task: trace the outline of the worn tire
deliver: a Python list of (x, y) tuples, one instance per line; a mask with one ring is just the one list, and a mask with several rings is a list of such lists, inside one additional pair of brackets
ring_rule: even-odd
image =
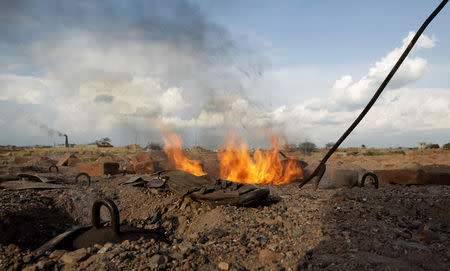
[(364, 187), (365, 182), (368, 177), (372, 178), (372, 183), (377, 190), (379, 186), (379, 183), (378, 178), (374, 173), (370, 172), (368, 172), (364, 174), (361, 181), (361, 187)]

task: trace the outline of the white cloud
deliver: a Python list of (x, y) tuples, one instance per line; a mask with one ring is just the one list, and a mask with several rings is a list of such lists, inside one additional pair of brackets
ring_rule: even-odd
[(203, 110), (196, 118), (186, 120), (179, 117), (164, 117), (160, 120), (165, 124), (177, 129), (192, 128), (199, 128), (203, 129), (214, 128), (218, 128), (223, 127), (224, 123), (224, 118), (225, 118), (223, 113), (208, 112)]
[(202, 110), (197, 119), (197, 126), (199, 127), (206, 128), (210, 128), (221, 127), (224, 123), (224, 115), (220, 113), (214, 112), (210, 112)]
[(158, 98), (163, 113), (165, 113), (182, 110), (183, 109), (188, 106), (188, 104), (184, 99), (182, 95), (182, 89), (174, 87), (168, 89), (163, 93), (159, 99)]
[[(358, 80), (348, 73), (329, 85), (329, 98), (316, 97), (294, 103), (289, 99), (290, 95), (281, 95), (276, 87), (277, 80), (285, 81), (283, 88), (297, 89), (296, 81), (309, 80), (298, 76), (316, 73), (289, 69), (287, 73), (269, 73), (267, 78), (263, 77), (260, 84), (266, 84), (278, 98), (284, 97), (285, 104), (275, 108), (263, 108), (242, 94), (224, 90), (220, 92), (212, 91), (209, 84), (202, 91), (195, 88), (199, 83), (193, 83), (190, 75), (180, 80), (169, 80), (164, 74), (171, 70), (177, 75), (187, 73), (198, 60), (194, 57), (158, 43), (117, 42), (105, 48), (93, 42), (93, 37), (87, 34), (80, 35), (79, 39), (69, 38), (58, 41), (34, 43), (31, 49), (37, 63), (44, 67), (45, 75), (41, 77), (10, 74), (0, 74), (0, 101), (12, 101), (19, 103), (44, 104), (57, 113), (51, 118), (40, 113), (39, 117), (44, 123), (53, 118), (49, 126), (81, 136), (86, 133), (107, 135), (112, 130), (118, 128), (152, 130), (150, 118), (156, 118), (175, 129), (197, 129), (209, 135), (219, 137), (231, 129), (245, 131), (247, 137), (256, 136), (263, 129), (270, 129), (273, 133), (284, 134), (290, 141), (297, 142), (306, 138), (323, 143), (336, 140), (361, 111), (389, 71), (413, 35), (410, 33), (401, 46), (396, 48), (378, 61)], [(450, 89), (410, 89), (408, 84), (421, 78), (426, 71), (427, 60), (417, 56), (408, 57), (385, 91), (355, 133), (364, 134), (382, 131), (421, 131), (437, 129), (450, 129)], [(415, 50), (434, 47), (435, 40), (423, 35)], [(205, 81), (211, 81), (217, 75), (205, 72)], [(162, 59), (168, 60), (160, 66), (156, 65)], [(141, 59), (147, 54), (149, 58)]]
[(402, 88), (388, 91), (380, 100), (380, 103), (373, 107), (373, 111), (368, 114), (367, 119), (364, 124), (364, 129), (381, 131), (384, 130), (422, 130), (445, 129), (450, 129), (450, 90), (446, 89), (414, 89)]
[(22, 76), (8, 73), (0, 74), (0, 101), (14, 101), (20, 104), (27, 104), (25, 103), (37, 104), (42, 103), (45, 93), (48, 93), (48, 90), (53, 88), (52, 82), (43, 78), (36, 77), (32, 76)]
[[(385, 78), (407, 46), (415, 33), (410, 31), (408, 35), (403, 41), (402, 46), (396, 48), (374, 64), (369, 70), (368, 74), (364, 76), (357, 82), (353, 82), (351, 75), (346, 75), (336, 81), (333, 87), (333, 92), (331, 102), (337, 111), (344, 108), (351, 109), (359, 108), (367, 102)], [(427, 62), (424, 58), (417, 57), (407, 57), (389, 84), (387, 88), (399, 88), (417, 80), (422, 77), (426, 69)], [(423, 34), (419, 39), (415, 47), (415, 51), (425, 48), (432, 48), (435, 44), (435, 40)]]
[[(308, 138), (323, 142), (336, 140), (359, 114), (362, 109), (367, 103), (397, 60), (415, 33), (410, 32), (403, 42), (402, 46), (397, 48), (375, 63), (361, 79), (354, 81), (351, 75), (346, 75), (335, 81), (331, 90), (331, 96), (326, 99), (317, 98), (309, 99), (292, 106), (282, 105), (270, 113), (272, 118), (290, 138), (295, 138), (295, 134), (302, 134), (303, 138)], [(388, 131), (395, 133), (410, 131), (420, 131), (450, 129), (450, 89), (428, 89), (424, 88), (416, 89), (405, 88), (408, 84), (421, 78), (426, 71), (427, 61), (420, 57), (414, 56), (407, 58), (375, 105), (358, 128), (354, 133), (368, 133)], [(432, 48), (435, 44), (435, 39), (422, 34), (415, 48), (415, 52), (423, 48)]]
[(337, 80), (336, 81), (333, 86), (332, 89), (334, 90), (338, 90), (347, 88), (353, 81), (352, 76), (350, 75), (346, 75), (341, 78)]

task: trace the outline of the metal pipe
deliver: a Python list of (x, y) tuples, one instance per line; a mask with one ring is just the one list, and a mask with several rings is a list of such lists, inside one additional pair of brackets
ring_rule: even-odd
[(384, 89), (400, 66), (407, 56), (417, 41), (428, 25), (442, 9), (446, 5), (449, 0), (443, 0), (440, 4), (425, 21), (419, 29), (401, 56), (388, 75), (382, 83), (372, 98), (357, 118), (345, 132), (328, 152), (322, 160), (319, 165), (311, 175), (303, 182), (298, 186), (301, 188), (315, 177), (317, 177), (315, 183), (316, 189), (326, 169), (326, 162), (339, 146), (361, 121), (376, 101), (381, 94)]

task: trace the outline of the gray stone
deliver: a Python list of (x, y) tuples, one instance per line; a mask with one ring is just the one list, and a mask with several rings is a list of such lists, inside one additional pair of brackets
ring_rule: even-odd
[(396, 242), (397, 244), (402, 246), (405, 247), (416, 248), (414, 249), (423, 250), (429, 252), (431, 252), (431, 249), (424, 245), (418, 243), (410, 242), (402, 240), (397, 240)]
[(113, 244), (111, 243), (107, 243), (96, 253), (99, 254), (103, 254), (107, 252), (112, 248)]
[(229, 265), (228, 263), (224, 262), (220, 262), (218, 265), (218, 269), (222, 271), (228, 271), (230, 266)]
[(32, 260), (32, 256), (30, 255), (25, 255), (23, 258), (23, 262), (26, 263), (30, 262)]
[(164, 259), (164, 257), (158, 254), (155, 254), (150, 258), (148, 263), (150, 268), (152, 269), (156, 269), (165, 262)]
[(87, 256), (87, 250), (84, 248), (80, 248), (82, 249), (75, 250), (75, 251), (64, 254), (60, 259), (60, 261), (66, 264), (76, 264)]

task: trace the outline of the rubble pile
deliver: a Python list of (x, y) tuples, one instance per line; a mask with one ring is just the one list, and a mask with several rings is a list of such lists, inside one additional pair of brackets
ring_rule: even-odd
[[(151, 188), (143, 186), (120, 185), (136, 175), (125, 172), (93, 176), (89, 188), (73, 181), (77, 166), (60, 166), (60, 172), (42, 173), (49, 179), (53, 179), (64, 188), (50, 189), (0, 190), (0, 270), (236, 270), (437, 270), (448, 270), (450, 266), (450, 216), (447, 209), (450, 204), (450, 187), (442, 185), (430, 185), (424, 186), (381, 183), (378, 190), (371, 186), (360, 187), (337, 186), (315, 189), (309, 184), (299, 191), (297, 182), (279, 186), (255, 185), (270, 190), (270, 195), (262, 201), (248, 206), (213, 205), (206, 202), (199, 202), (172, 192), (168, 187)], [(120, 224), (156, 232), (160, 238), (141, 239), (133, 241), (126, 240), (120, 243), (97, 244), (76, 250), (59, 249), (39, 252), (38, 247), (55, 236), (77, 225), (89, 225), (92, 202), (100, 198), (108, 198), (114, 201), (120, 212)], [(0, 169), (3, 175), (21, 172), (20, 165), (9, 163)], [(143, 172), (142, 179), (151, 179), (153, 173)], [(101, 212), (102, 220), (109, 220), (107, 212)], [(151, 160), (141, 158), (144, 163)]]

